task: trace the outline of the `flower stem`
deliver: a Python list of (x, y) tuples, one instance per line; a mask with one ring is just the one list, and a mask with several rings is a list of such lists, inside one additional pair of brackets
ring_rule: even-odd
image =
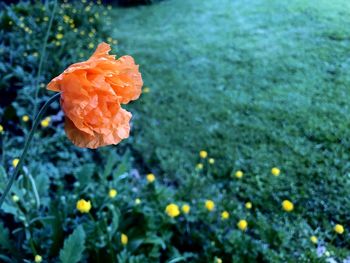
[[(37, 113), (37, 104), (38, 96), (40, 88), (39, 82), (41, 75), (42, 68), (44, 59), (45, 59), (46, 49), (52, 25), (56, 10), (57, 4), (57, 0), (55, 0), (49, 23), (46, 33), (41, 51), (40, 58), (37, 75), (35, 82), (36, 89), (35, 90), (34, 104), (33, 117), (35, 117)], [(1, 208), (1, 204), (0, 202), (0, 206)]]
[(26, 156), (28, 149), (34, 134), (42, 117), (46, 111), (50, 104), (52, 104), (56, 99), (60, 97), (61, 93), (57, 93), (51, 97), (43, 106), (40, 110), (35, 119), (32, 127), (26, 139), (25, 143), (24, 148), (20, 157), (19, 163), (17, 165), (7, 184), (3, 193), (0, 198), (0, 209), (2, 205), (6, 197), (6, 196), (10, 190), (13, 183), (23, 165), (24, 160)]

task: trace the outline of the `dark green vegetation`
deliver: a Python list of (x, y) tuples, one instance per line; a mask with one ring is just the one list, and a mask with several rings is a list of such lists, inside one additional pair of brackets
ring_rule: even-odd
[[(120, 263), (187, 262), (326, 262), (328, 256), (341, 262), (350, 256), (349, 247), (350, 173), (349, 169), (350, 127), (348, 100), (350, 93), (350, 4), (346, 1), (296, 1), (190, 0), (169, 0), (152, 6), (114, 9), (110, 18), (106, 8), (92, 4), (73, 3), (60, 5), (48, 41), (47, 58), (40, 79), (36, 78), (42, 43), (52, 6), (20, 4), (0, 14), (0, 53), (4, 58), (0, 63), (0, 143), (0, 192), (13, 170), (13, 160), (19, 156), (32, 121), (33, 97), (37, 81), (43, 85), (73, 62), (87, 59), (101, 40), (115, 44), (112, 54), (132, 54), (140, 66), (146, 86), (151, 90), (127, 108), (134, 114), (132, 136), (116, 147), (111, 146), (96, 150), (78, 149), (67, 139), (63, 129), (63, 115), (57, 102), (47, 114), (50, 118), (37, 132), (24, 167), (0, 213), (0, 262), (30, 262), (38, 254), (45, 262), (116, 262)], [(192, 209), (173, 218), (164, 211), (171, 203), (180, 207), (187, 203)], [(88, 214), (75, 206), (81, 198), (91, 202), (92, 207)], [(198, 152), (204, 148), (211, 158), (215, 158), (215, 164), (209, 164), (207, 159), (199, 159)], [(295, 209), (288, 213), (281, 208), (283, 200), (292, 200)], [(50, 92), (41, 89), (38, 105), (46, 101)], [(215, 209), (209, 212), (204, 205), (207, 198), (215, 202)], [(244, 219), (248, 224), (246, 231), (239, 230), (236, 223)], [(271, 176), (270, 169), (275, 166), (281, 169), (280, 177)], [(337, 234), (333, 229), (336, 224), (344, 225), (345, 233)], [(155, 173), (155, 181), (149, 184), (145, 177), (148, 172)], [(238, 180), (234, 175), (236, 170), (243, 170), (244, 176)], [(128, 244), (121, 244), (121, 234), (128, 235)], [(310, 241), (311, 235), (318, 237), (318, 245)], [(221, 215), (225, 210), (230, 217), (223, 221)], [(245, 208), (246, 202), (252, 202), (252, 209)], [(200, 162), (204, 169), (193, 168)], [(118, 192), (116, 196), (110, 194), (110, 189)]]
[(303, 179), (330, 173), (342, 176), (349, 170), (347, 165), (350, 133), (350, 112), (348, 100), (350, 93), (350, 62), (349, 58), (350, 46), (350, 7), (348, 1), (311, 1), (307, 4), (303, 1), (248, 1), (192, 1), (172, 0), (156, 5), (134, 9), (115, 9), (114, 22), (118, 25), (114, 33), (118, 40), (121, 53), (132, 53), (141, 67), (146, 85), (152, 89), (147, 99), (137, 102), (138, 114), (135, 119), (137, 148), (148, 158), (159, 161), (163, 171), (182, 172), (181, 166), (192, 167), (200, 149), (205, 149), (217, 160), (220, 167), (220, 175), (224, 175), (234, 167), (251, 172), (268, 170), (273, 165), (281, 166), (284, 172)]

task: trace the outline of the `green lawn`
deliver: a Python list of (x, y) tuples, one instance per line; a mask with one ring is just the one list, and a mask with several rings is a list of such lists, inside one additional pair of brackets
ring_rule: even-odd
[(233, 169), (242, 169), (251, 173), (268, 173), (272, 166), (280, 166), (283, 172), (305, 180), (305, 177), (321, 178), (328, 173), (343, 175), (349, 171), (350, 121), (349, 97), (350, 93), (350, 1), (289, 1), (269, 0), (235, 1), (169, 0), (156, 5), (125, 9), (115, 9), (113, 37), (119, 40), (119, 54), (132, 54), (141, 66), (145, 84), (152, 90), (131, 107), (135, 114), (134, 121), (135, 148), (156, 167), (170, 174), (179, 173), (193, 167), (198, 159), (198, 151), (205, 148), (216, 161), (219, 175), (225, 175)]

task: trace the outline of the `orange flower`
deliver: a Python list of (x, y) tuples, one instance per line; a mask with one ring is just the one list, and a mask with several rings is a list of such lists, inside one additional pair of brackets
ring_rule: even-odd
[(135, 100), (140, 96), (143, 83), (138, 67), (131, 56), (124, 56), (116, 60), (114, 56), (108, 54), (110, 50), (110, 46), (105, 43), (101, 43), (97, 48), (94, 54), (86, 61), (74, 64), (70, 66), (61, 74), (50, 82), (47, 87), (49, 90), (61, 92), (61, 106), (65, 114), (65, 130), (68, 137), (74, 144), (80, 147), (95, 148), (112, 144), (118, 144), (122, 139), (129, 137), (131, 113), (121, 108), (121, 104), (128, 104), (131, 100)]

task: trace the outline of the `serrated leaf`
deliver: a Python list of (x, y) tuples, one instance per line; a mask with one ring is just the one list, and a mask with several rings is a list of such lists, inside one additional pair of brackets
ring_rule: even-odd
[(82, 226), (78, 226), (74, 231), (64, 242), (64, 247), (61, 249), (59, 257), (61, 262), (64, 263), (76, 263), (80, 261), (82, 257), (82, 254), (85, 248), (85, 239), (86, 235)]

